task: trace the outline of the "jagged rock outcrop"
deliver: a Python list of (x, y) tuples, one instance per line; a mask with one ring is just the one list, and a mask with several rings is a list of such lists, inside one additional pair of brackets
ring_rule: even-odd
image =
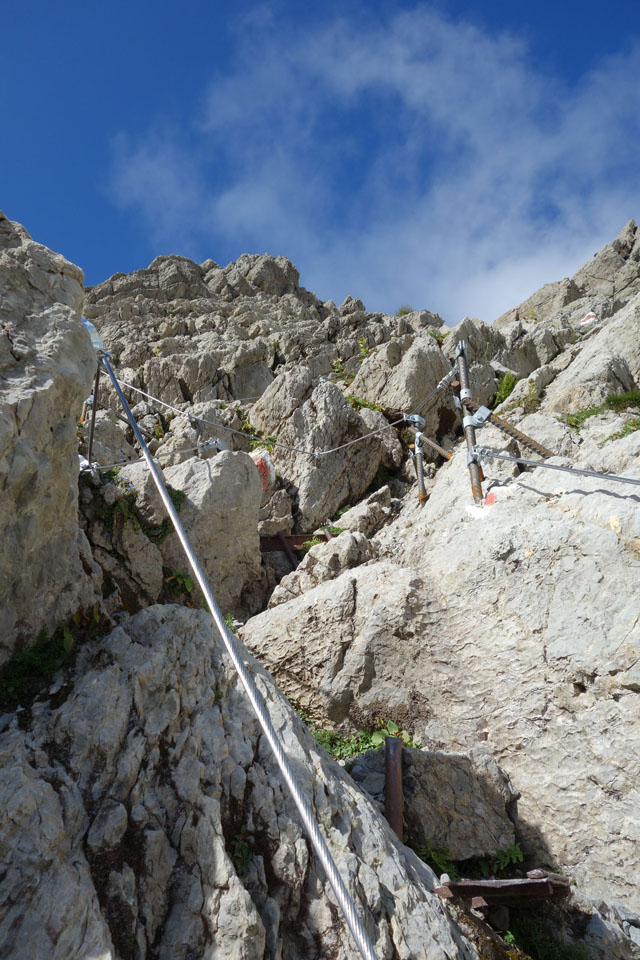
[(577, 320), (593, 309), (601, 319), (609, 317), (619, 310), (640, 291), (640, 230), (631, 219), (612, 243), (607, 245), (570, 278), (547, 284), (517, 307), (508, 311), (496, 320), (495, 325), (498, 330), (517, 320), (545, 323), (564, 314), (568, 320)]
[[(277, 434), (280, 446), (275, 447), (272, 455), (274, 464), (288, 482), (288, 491), (292, 496), (294, 517), (297, 529), (305, 533), (329, 519), (339, 506), (362, 495), (371, 483), (381, 462), (382, 453), (381, 444), (376, 436), (354, 444), (350, 443), (369, 433), (365, 424), (335, 384), (323, 382), (314, 388), (309, 370), (301, 367), (297, 372), (282, 374), (251, 409), (251, 421), (255, 428), (266, 436)], [(316, 448), (323, 451), (343, 446), (348, 446), (322, 459), (322, 469), (315, 467), (313, 453)]]
[[(82, 650), (65, 700), (41, 698), (26, 730), (11, 722), (0, 735), (3, 775), (0, 781), (0, 849), (6, 873), (0, 907), (3, 956), (18, 958), (28, 943), (31, 960), (133, 957), (181, 960), (196, 956), (282, 960), (354, 960), (357, 953), (311, 849), (248, 701), (213, 631), (210, 615), (174, 606), (154, 606), (126, 621), (100, 643)], [(347, 775), (316, 743), (262, 668), (249, 658), (251, 668), (364, 922), (379, 957), (479, 960), (479, 954), (431, 891), (437, 880), (429, 868), (397, 840), (384, 820)]]
[(30, 238), (25, 229), (0, 215), (0, 528), (2, 532), (2, 558), (0, 562), (0, 662), (7, 659), (18, 643), (32, 641), (42, 628), (52, 632), (59, 623), (96, 600), (94, 575), (87, 545), (77, 525), (78, 470), (76, 426), (95, 371), (95, 355), (80, 319), (83, 271)]

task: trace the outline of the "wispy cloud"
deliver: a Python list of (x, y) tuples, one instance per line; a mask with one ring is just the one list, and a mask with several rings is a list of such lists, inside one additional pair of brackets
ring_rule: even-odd
[(591, 67), (573, 89), (539, 71), (522, 39), (506, 34), (491, 36), (469, 23), (450, 21), (425, 5), (375, 24), (356, 14), (311, 27), (287, 27), (263, 11), (237, 35), (235, 70), (212, 79), (190, 124), (188, 150), (182, 133), (119, 141), (114, 162), (114, 191), (119, 203), (139, 211), (157, 243), (219, 259), (246, 251), (283, 253), (298, 263), (303, 283), (321, 296), (341, 300), (348, 292), (362, 297), (369, 308), (392, 311), (403, 301), (437, 310), (453, 323), (466, 313), (490, 320), (547, 281), (569, 274), (640, 211), (637, 146), (640, 130), (640, 46)]

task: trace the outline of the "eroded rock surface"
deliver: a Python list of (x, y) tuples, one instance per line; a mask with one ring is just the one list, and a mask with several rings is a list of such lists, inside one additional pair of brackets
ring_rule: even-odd
[[(11, 723), (0, 736), (3, 775), (0, 781), (0, 850), (10, 881), (0, 902), (0, 929), (5, 957), (18, 957), (27, 942), (32, 960), (78, 960), (132, 956), (184, 960), (193, 956), (293, 960), (355, 960), (356, 950), (307, 840), (251, 708), (217, 639), (208, 614), (175, 606), (155, 606), (131, 618), (100, 643), (81, 652), (72, 689), (61, 706), (45, 700), (36, 705), (28, 730)], [(428, 867), (396, 840), (385, 821), (348, 776), (316, 743), (258, 663), (248, 660), (275, 723), (380, 958), (471, 960), (480, 957), (431, 891), (437, 880)]]

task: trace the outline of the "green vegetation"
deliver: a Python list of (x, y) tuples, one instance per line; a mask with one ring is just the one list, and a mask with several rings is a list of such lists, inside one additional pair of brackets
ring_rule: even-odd
[(632, 433), (640, 430), (640, 417), (637, 417), (626, 423), (623, 428), (607, 437), (604, 442), (620, 439), (631, 434)]
[(370, 352), (370, 348), (365, 336), (358, 339), (360, 359), (360, 362), (364, 361)]
[(414, 308), (408, 304), (402, 304), (396, 312), (396, 317), (400, 317), (405, 316), (413, 312), (414, 312)]
[(522, 403), (523, 410), (526, 415), (534, 412), (540, 407), (541, 399), (541, 395), (532, 380), (529, 384), (529, 388), (527, 396), (524, 399)]
[(494, 401), (493, 407), (496, 407), (510, 396), (517, 382), (517, 379), (515, 375), (508, 370), (499, 380)]
[(331, 361), (331, 366), (334, 373), (335, 374), (340, 377), (347, 383), (351, 383), (355, 378), (355, 376), (345, 371), (342, 361), (338, 356)]
[(225, 625), (231, 632), (235, 633), (238, 631), (234, 625), (235, 619), (233, 613), (227, 613), (224, 618)]
[(364, 408), (373, 410), (384, 413), (384, 408), (379, 404), (373, 401), (369, 401), (365, 399), (357, 397), (349, 393), (346, 398), (356, 411), (358, 411)]
[(443, 343), (446, 338), (447, 338), (448, 334), (440, 331), (432, 330), (434, 329), (428, 329), (427, 334), (437, 341), (439, 344)]
[[(97, 515), (103, 520), (103, 531), (106, 536), (112, 536), (114, 531), (130, 521), (136, 530), (141, 530), (152, 542), (159, 544), (168, 536), (173, 527), (169, 517), (164, 517), (160, 524), (151, 524), (144, 519), (137, 506), (138, 491), (134, 489), (133, 484), (125, 477), (120, 477), (117, 469), (100, 474), (102, 479), (107, 479), (115, 483), (124, 490), (124, 494), (111, 505), (104, 505), (97, 510)], [(174, 488), (167, 484), (169, 496), (175, 508), (179, 513), (186, 498), (186, 492)]]
[(253, 853), (247, 838), (247, 830), (246, 825), (243, 825), (227, 844), (227, 851), (234, 865), (237, 874), (242, 877), (247, 874), (250, 862), (253, 856)]
[(508, 873), (512, 873), (512, 868), (523, 862), (524, 856), (518, 843), (511, 844), (506, 850), (497, 852), (495, 858), (476, 857), (461, 861), (454, 861), (451, 857), (447, 848), (439, 848), (434, 846), (432, 841), (428, 840), (425, 846), (417, 845), (409, 841), (408, 843), (417, 855), (432, 867), (437, 873), (447, 873), (453, 882), (464, 877), (470, 879), (474, 879), (503, 876)]
[(0, 670), (0, 705), (11, 708), (17, 703), (30, 698), (49, 682), (58, 670), (72, 661), (75, 655), (78, 644), (84, 640), (93, 638), (98, 634), (102, 621), (99, 604), (96, 602), (90, 612), (78, 611), (68, 625), (59, 625), (51, 637), (45, 629), (39, 633), (34, 643), (25, 645), (22, 649), (16, 651)]
[(552, 934), (545, 925), (541, 914), (523, 911), (518, 913), (514, 911), (511, 918), (510, 929), (504, 939), (509, 945), (516, 945), (534, 960), (593, 960), (593, 954), (585, 945), (559, 939)]
[(164, 582), (167, 583), (172, 590), (181, 591), (192, 592), (195, 586), (195, 582), (191, 576), (185, 573), (178, 571), (174, 571), (167, 567), (163, 567)]
[[(617, 412), (622, 412), (631, 407), (640, 407), (640, 390), (635, 389), (619, 394), (609, 394), (602, 405), (590, 407), (568, 415), (564, 419), (567, 425), (578, 431), (587, 419), (610, 410)], [(627, 424), (619, 436), (624, 436), (634, 431), (638, 427), (626, 430)], [(619, 439), (618, 435), (614, 434), (606, 439)]]
[(313, 536), (310, 540), (304, 542), (300, 548), (299, 547), (298, 553), (302, 556), (306, 555), (311, 548), (323, 542), (325, 542), (317, 536)]
[(335, 526), (329, 526), (325, 528), (329, 534), (335, 537), (341, 534), (345, 529)]
[(581, 410), (574, 414), (569, 414), (564, 418), (567, 425), (577, 431), (579, 431), (585, 421), (589, 418), (602, 413), (606, 408), (603, 406), (592, 407)]
[(385, 722), (378, 718), (378, 729), (372, 733), (362, 730), (352, 734), (344, 735), (332, 729), (323, 728), (309, 717), (299, 710), (295, 711), (309, 728), (318, 743), (337, 760), (350, 760), (370, 749), (376, 749), (382, 745), (386, 736), (396, 736), (402, 739), (406, 746), (419, 748), (419, 744), (415, 743), (408, 732), (400, 729), (393, 721)]

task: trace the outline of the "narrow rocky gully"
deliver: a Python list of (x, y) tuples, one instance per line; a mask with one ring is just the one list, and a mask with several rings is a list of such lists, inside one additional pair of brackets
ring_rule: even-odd
[[(163, 255), (145, 268), (85, 289), (82, 271), (0, 214), (0, 960), (424, 960), (632, 960), (640, 957), (640, 230), (632, 221), (574, 277), (550, 283), (490, 325), (466, 318), (453, 328), (429, 310), (369, 313), (359, 299), (323, 302), (301, 286), (296, 266), (284, 257), (245, 255), (226, 266)], [(111, 380), (84, 325), (83, 316), (95, 327), (146, 445), (161, 468), (170, 496), (246, 669), (259, 692), (371, 952), (362, 953), (205, 601)], [(403, 825), (399, 838), (385, 818), (385, 738), (402, 743)], [(472, 456), (464, 436), (475, 425)], [(470, 466), (482, 487), (473, 496)]]

